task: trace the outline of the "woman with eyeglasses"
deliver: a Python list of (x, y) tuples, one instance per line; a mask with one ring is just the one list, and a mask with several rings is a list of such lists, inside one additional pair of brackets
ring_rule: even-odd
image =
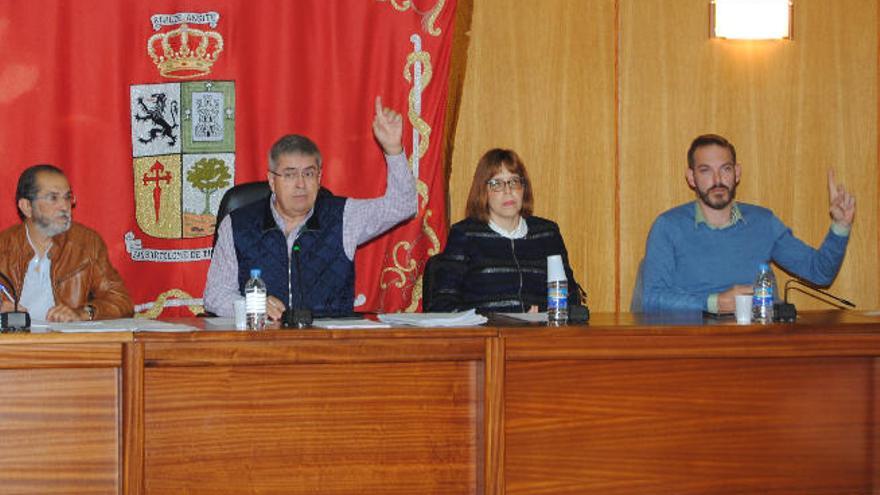
[(473, 308), (483, 312), (522, 312), (547, 311), (547, 256), (561, 254), (569, 284), (569, 305), (580, 304), (581, 294), (568, 262), (567, 252), (557, 223), (533, 215), (533, 195), (525, 165), (513, 150), (493, 149), (483, 155), (476, 168), (466, 205), (466, 218), (451, 227), (446, 247), (438, 260), (439, 266), (431, 290), (429, 305), (424, 311), (455, 311)]

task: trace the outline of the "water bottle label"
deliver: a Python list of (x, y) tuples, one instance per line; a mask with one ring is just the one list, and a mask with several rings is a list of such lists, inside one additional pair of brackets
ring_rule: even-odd
[(754, 295), (753, 298), (753, 306), (772, 306), (773, 302), (772, 295)]
[(753, 297), (753, 306), (773, 305), (773, 292), (771, 287), (764, 286), (764, 287), (759, 286), (755, 287)]
[(548, 288), (548, 311), (553, 310), (566, 309), (567, 307), (568, 292), (567, 287)]
[(246, 296), (246, 300), (245, 304), (246, 308), (246, 313), (256, 313), (261, 314), (266, 313), (267, 301), (267, 297), (265, 293), (248, 293)]

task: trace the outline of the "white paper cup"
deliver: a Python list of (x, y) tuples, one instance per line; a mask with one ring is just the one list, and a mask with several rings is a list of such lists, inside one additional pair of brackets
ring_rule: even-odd
[(547, 257), (547, 282), (562, 281), (567, 280), (562, 260), (561, 255), (552, 255)]
[(246, 309), (245, 298), (241, 297), (233, 300), (235, 326), (237, 330), (246, 330)]
[(737, 322), (741, 324), (747, 324), (751, 322), (752, 316), (752, 300), (753, 296), (749, 294), (744, 295), (735, 295), (735, 314)]

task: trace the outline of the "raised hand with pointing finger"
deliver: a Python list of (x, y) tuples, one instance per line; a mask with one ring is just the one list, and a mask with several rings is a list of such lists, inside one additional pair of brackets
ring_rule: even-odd
[(401, 115), (390, 108), (384, 107), (380, 96), (377, 96), (375, 102), (375, 114), (372, 126), (375, 138), (379, 143), (386, 155), (395, 155), (399, 154), (404, 150), (401, 143), (402, 137), (403, 121)]
[(845, 228), (849, 228), (852, 224), (855, 212), (855, 198), (846, 190), (842, 184), (838, 185), (835, 180), (835, 175), (833, 169), (829, 169), (828, 174), (829, 202), (830, 205), (829, 210), (834, 223)]

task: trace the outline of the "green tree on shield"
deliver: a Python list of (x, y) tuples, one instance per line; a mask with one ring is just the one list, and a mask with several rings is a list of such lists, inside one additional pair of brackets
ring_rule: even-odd
[(191, 185), (205, 194), (205, 207), (202, 213), (204, 215), (210, 214), (210, 197), (213, 192), (226, 187), (230, 184), (231, 175), (228, 167), (222, 159), (216, 158), (203, 158), (195, 163), (194, 167), (187, 172), (187, 179)]

